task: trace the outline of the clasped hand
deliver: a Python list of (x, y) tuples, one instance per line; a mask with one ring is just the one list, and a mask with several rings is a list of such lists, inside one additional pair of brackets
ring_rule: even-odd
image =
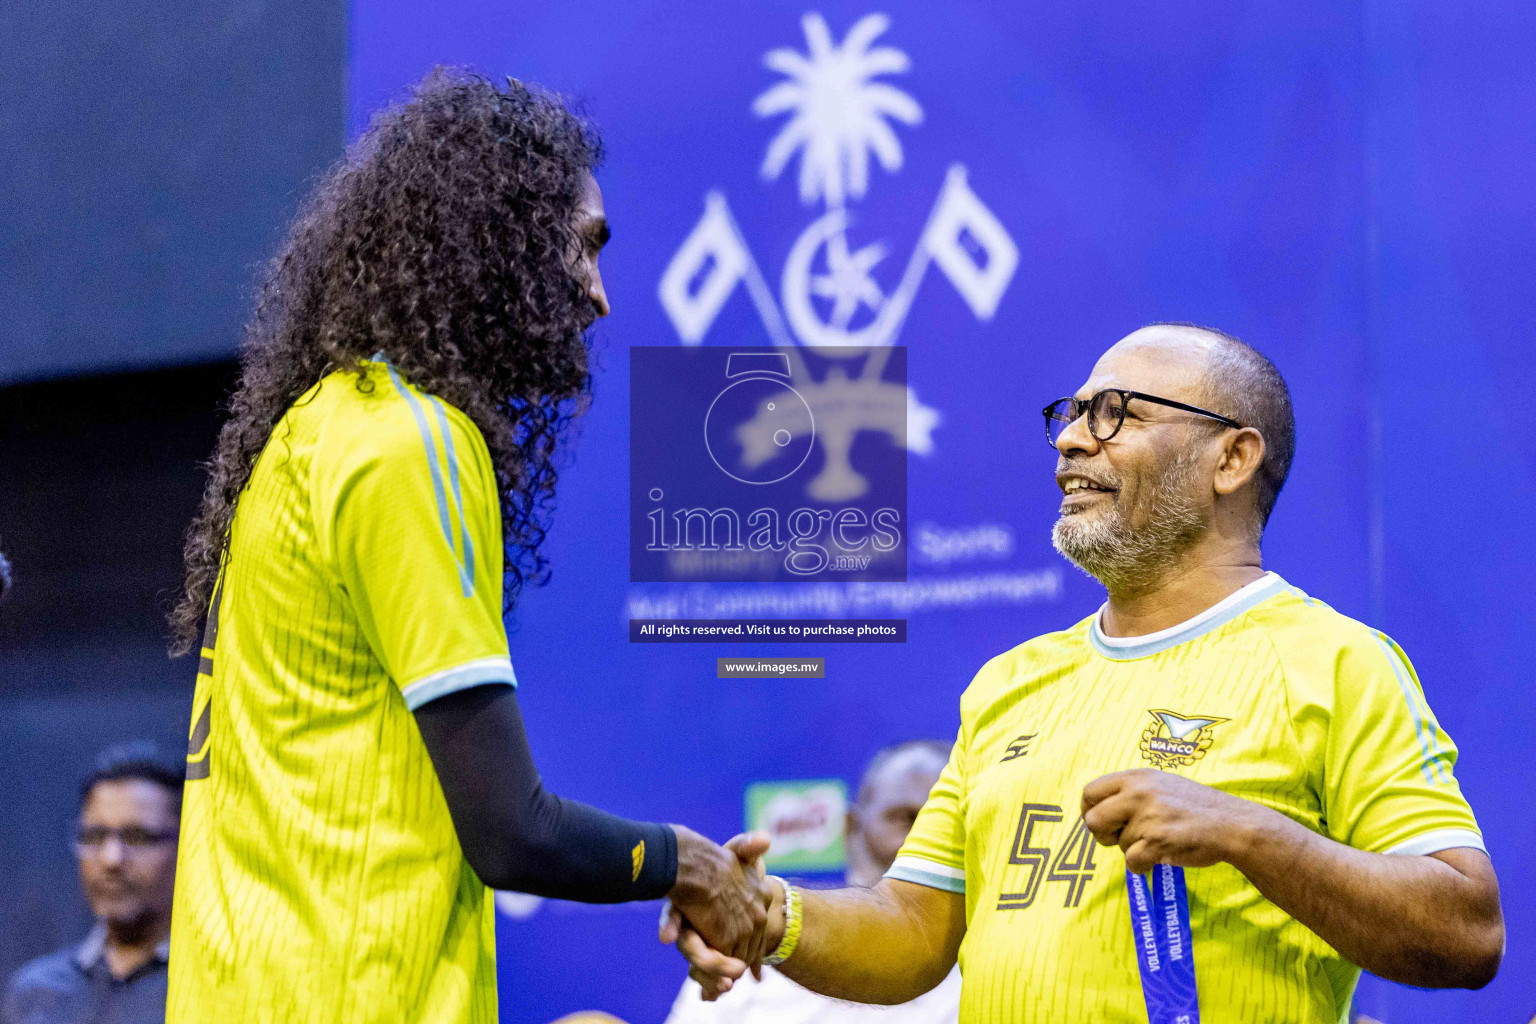
[[(1257, 805), (1167, 771), (1136, 769), (1102, 776), (1084, 787), (1081, 803), (1084, 823), (1099, 844), (1122, 848), (1128, 869), (1143, 874), (1159, 863), (1199, 868), (1232, 859), (1265, 810)], [(732, 878), (731, 892), (751, 893), (741, 903), (720, 907), (708, 895), (682, 892), (681, 882), (664, 907), (658, 935), (663, 942), (674, 943), (690, 965), (689, 975), (702, 986), (705, 1001), (715, 1000), (749, 969), (759, 977), (761, 960), (779, 944), (784, 928), (782, 888), (766, 880), (760, 860), (768, 848), (768, 838), (760, 832), (734, 837), (716, 857), (719, 876)], [(728, 867), (718, 864), (728, 852), (735, 863)]]
[(782, 889), (767, 879), (761, 860), (769, 846), (769, 838), (760, 832), (738, 835), (719, 849), (722, 861), (731, 861), (729, 867), (721, 866), (722, 874), (741, 879), (741, 890), (753, 894), (745, 904), (745, 917), (730, 913), (723, 914), (708, 895), (682, 891), (681, 851), (683, 830), (679, 830), (680, 859), (679, 884), (663, 905), (658, 936), (663, 943), (674, 943), (690, 965), (689, 976), (701, 985), (705, 1001), (714, 1001), (748, 970), (760, 978), (762, 959), (777, 947), (783, 932)]

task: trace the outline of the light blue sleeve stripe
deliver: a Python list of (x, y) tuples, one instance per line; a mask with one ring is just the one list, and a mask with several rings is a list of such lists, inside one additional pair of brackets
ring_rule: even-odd
[(473, 577), (466, 573), (465, 564), (454, 547), (442, 471), (439, 459), (426, 416), (416, 399), (405, 385), (393, 364), (384, 361), (384, 365), (397, 392), (406, 400), (417, 423), (425, 449), (434, 487), (441, 528), (446, 542), (457, 564), (463, 596), (467, 598), (474, 595)]
[(492, 658), (479, 660), (425, 677), (401, 689), (408, 710), (414, 711), (431, 701), (457, 691), (487, 684), (504, 684), (517, 688), (517, 680), (509, 658)]
[(448, 459), (449, 478), (461, 528), (463, 556), (463, 563), (469, 582), (470, 593), (473, 593), (475, 568), (474, 546), (465, 516), (460, 483), (459, 468), (451, 430), (442, 402), (435, 397), (428, 396), (436, 414)]
[(1435, 733), (1435, 725), (1431, 719), (1429, 738), (1425, 737), (1425, 721), (1414, 698), (1415, 687), (1407, 675), (1401, 660), (1379, 632), (1371, 631), (1392, 668), (1413, 718), (1416, 733), (1424, 760), (1420, 767), (1427, 783), (1435, 784), (1439, 775), (1439, 781), (1447, 781), (1445, 770), (1439, 759), (1439, 745)]
[(894, 865), (883, 876), (949, 892), (963, 894), (965, 890), (965, 879), (948, 877), (914, 868), (908, 865)]

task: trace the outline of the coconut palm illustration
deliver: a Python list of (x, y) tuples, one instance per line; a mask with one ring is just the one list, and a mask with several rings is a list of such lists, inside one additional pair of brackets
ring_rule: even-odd
[[(857, 21), (839, 46), (821, 14), (807, 13), (802, 19), (807, 52), (778, 47), (765, 55), (764, 65), (786, 77), (756, 98), (752, 111), (762, 118), (790, 114), (769, 145), (760, 171), (765, 179), (776, 179), (799, 156), (798, 192), (803, 203), (824, 202), (828, 211), (801, 234), (785, 264), (783, 288), (786, 315), (802, 341), (814, 345), (886, 344), (904, 310), (895, 310), (871, 275), (887, 251), (879, 242), (854, 250), (849, 243), (847, 203), (864, 197), (870, 182), (871, 158), (889, 173), (901, 169), (903, 149), (891, 122), (914, 125), (922, 121), (922, 110), (914, 99), (879, 76), (904, 73), (911, 67), (905, 52), (873, 43), (891, 24), (884, 14), (869, 14)], [(825, 320), (811, 307), (811, 293), (831, 302), (830, 318)], [(875, 319), (855, 332), (848, 327), (861, 308), (867, 307)], [(825, 273), (813, 271), (815, 256), (825, 247)]]
[[(903, 383), (883, 379), (893, 348), (925, 274), (932, 268), (946, 277), (979, 321), (991, 320), (1019, 265), (1019, 250), (1006, 228), (970, 186), (967, 166), (952, 162), (895, 286), (884, 292), (872, 274), (887, 252), (879, 242), (856, 249), (849, 243), (850, 205), (866, 196), (876, 164), (889, 175), (903, 169), (903, 146), (896, 127), (921, 124), (924, 112), (913, 98), (883, 78), (909, 71), (910, 58), (895, 47), (875, 44), (891, 25), (883, 13), (860, 17), (839, 44), (822, 16), (813, 12), (801, 17), (806, 49), (776, 48), (764, 54), (766, 68), (783, 76), (755, 99), (751, 110), (762, 119), (787, 115), (771, 139), (760, 169), (764, 180), (778, 180), (798, 157), (798, 195), (804, 205), (824, 204), (825, 212), (798, 235), (784, 262), (778, 300), (720, 188), (708, 191), (700, 218), (668, 263), (656, 291), (683, 344), (700, 345), (734, 293), (743, 286), (768, 336), (789, 360), (791, 384), (813, 414), (815, 442), (826, 455), (820, 472), (807, 485), (808, 496), (832, 503), (868, 494), (871, 485), (850, 463), (854, 438), (863, 431), (886, 432), (895, 446), (923, 456), (934, 450), (932, 434), (942, 418)], [(757, 469), (784, 455), (777, 436), (785, 432), (773, 404), (766, 403), (735, 432), (744, 469)], [(800, 346), (818, 348), (828, 369), (820, 377), (812, 373)]]

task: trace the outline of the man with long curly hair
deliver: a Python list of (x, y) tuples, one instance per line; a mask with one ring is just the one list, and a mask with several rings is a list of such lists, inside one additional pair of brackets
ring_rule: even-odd
[(502, 617), (523, 583), (546, 572), (540, 552), (561, 432), (589, 394), (586, 329), (609, 309), (596, 261), (609, 232), (593, 171), (601, 156), (596, 132), (553, 97), (509, 80), (505, 89), (467, 73), (437, 71), (403, 104), (381, 114), (305, 204), (265, 278), (245, 343), (242, 378), (210, 465), (210, 483), (186, 544), (187, 584), (172, 621), (181, 650), (190, 650), (205, 619), (194, 701), (172, 933), (169, 1021), (494, 1021), (497, 1015), (491, 886), (595, 903), (670, 897), (711, 940), (757, 960), (766, 900), (757, 872), (742, 868), (760, 841), (744, 840), (725, 850), (684, 827), (628, 821), (545, 791), (527, 748)]

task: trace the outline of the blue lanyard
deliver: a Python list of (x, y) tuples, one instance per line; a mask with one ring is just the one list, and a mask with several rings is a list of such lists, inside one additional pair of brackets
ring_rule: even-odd
[(1189, 919), (1189, 908), (1183, 868), (1159, 864), (1145, 877), (1127, 870), (1127, 883), (1133, 933), (1149, 1024), (1199, 1024), (1199, 1012)]

